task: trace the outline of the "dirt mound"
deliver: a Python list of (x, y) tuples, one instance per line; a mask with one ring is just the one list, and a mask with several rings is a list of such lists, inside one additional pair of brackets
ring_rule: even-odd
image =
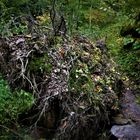
[[(101, 40), (97, 40), (97, 44), (90, 41), (85, 37), (81, 36), (76, 36), (72, 38), (50, 37), (43, 35), (38, 35), (32, 36), (26, 35), (28, 36), (17, 36), (9, 38), (0, 38), (0, 71), (8, 82), (12, 90), (22, 89), (31, 93), (35, 96), (36, 102), (33, 108), (29, 111), (28, 115), (23, 114), (21, 119), (26, 120), (26, 124), (33, 125), (32, 133), (36, 139), (43, 137), (45, 137), (70, 140), (73, 139), (78, 140), (88, 140), (99, 137), (104, 130), (105, 126), (109, 125), (109, 120), (110, 112), (118, 110), (118, 101), (116, 88), (116, 84), (119, 76), (116, 72), (114, 63), (109, 56), (105, 45), (105, 41)], [(34, 119), (30, 120), (34, 115)], [(38, 132), (42, 130), (42, 133)]]

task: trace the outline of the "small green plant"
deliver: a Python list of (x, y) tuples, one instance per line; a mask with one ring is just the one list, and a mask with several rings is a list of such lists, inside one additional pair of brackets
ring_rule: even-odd
[(44, 55), (38, 58), (33, 58), (31, 62), (30, 61), (29, 69), (36, 72), (39, 71), (43, 72), (47, 72), (49, 75), (52, 69), (51, 58), (47, 55), (49, 54), (44, 54)]
[(133, 45), (133, 50), (137, 50), (140, 49), (140, 42), (136, 41)]
[(0, 21), (0, 31), (2, 36), (12, 36), (14, 34), (26, 34), (28, 30), (27, 31), (27, 27), (25, 23), (24, 24), (19, 22), (17, 22), (13, 19), (7, 20), (9, 21), (4, 21), (2, 18)]
[(124, 45), (128, 45), (128, 44), (133, 42), (135, 40), (131, 37), (128, 37), (124, 38)]
[(0, 77), (0, 124), (7, 124), (13, 121), (13, 122), (17, 120), (19, 115), (20, 114), (26, 111), (33, 105), (34, 101), (34, 97), (29, 93), (22, 90), (21, 91), (17, 91), (13, 93), (11, 92), (9, 87), (6, 81), (4, 80)]
[(139, 104), (140, 104), (140, 96), (137, 96), (136, 99), (136, 103)]

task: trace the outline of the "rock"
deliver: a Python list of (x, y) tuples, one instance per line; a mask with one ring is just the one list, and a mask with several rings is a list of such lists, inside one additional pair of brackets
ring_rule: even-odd
[(21, 43), (25, 42), (25, 39), (23, 38), (18, 38), (17, 42), (16, 40), (16, 45), (20, 44)]
[(118, 114), (117, 116), (113, 117), (113, 123), (121, 125), (128, 124), (129, 120), (130, 119), (126, 119), (122, 114)]
[(111, 129), (111, 133), (120, 140), (140, 140), (140, 125), (138, 124), (134, 125), (121, 125), (123, 126), (118, 125), (114, 125)]
[(121, 105), (122, 109), (122, 111), (125, 117), (134, 121), (140, 123), (140, 105), (136, 103), (136, 97), (135, 97), (133, 92), (130, 90), (128, 90), (124, 95)]
[(103, 54), (105, 53), (106, 54), (108, 50), (106, 46), (106, 38), (102, 38), (102, 39), (96, 41), (96, 47), (100, 49)]

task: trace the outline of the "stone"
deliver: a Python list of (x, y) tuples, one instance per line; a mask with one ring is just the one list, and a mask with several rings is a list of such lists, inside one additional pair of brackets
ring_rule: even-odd
[(140, 124), (135, 124), (137, 125), (114, 125), (111, 129), (111, 133), (120, 140), (140, 140)]

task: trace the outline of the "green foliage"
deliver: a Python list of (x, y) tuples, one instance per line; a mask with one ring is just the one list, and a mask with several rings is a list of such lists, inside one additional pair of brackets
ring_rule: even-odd
[(43, 74), (43, 72), (47, 72), (49, 75), (52, 69), (51, 60), (49, 56), (47, 55), (49, 54), (44, 54), (44, 56), (37, 58), (33, 58), (29, 66), (29, 69), (32, 71), (36, 72), (41, 71)]
[(5, 16), (9, 18), (12, 14), (12, 16), (18, 16), (24, 14), (32, 14), (32, 16), (36, 16), (40, 14), (42, 14), (42, 10), (46, 10), (44, 9), (48, 6), (48, 2), (44, 0), (35, 0), (37, 1), (31, 0), (19, 0), (21, 1), (13, 0), (2, 0), (0, 3), (0, 12), (1, 12), (4, 19), (4, 15)]
[(125, 38), (124, 38), (123, 42), (125, 43), (122, 44), (127, 45), (128, 45), (128, 44), (133, 42), (135, 40), (133, 38), (129, 37)]
[(136, 41), (133, 45), (133, 50), (139, 50), (140, 48), (140, 42), (138, 41)]
[(2, 36), (12, 36), (14, 34), (23, 34), (27, 33), (27, 28), (26, 24), (21, 23), (19, 22), (15, 22), (14, 18), (9, 19), (8, 21), (2, 20), (0, 23), (0, 31)]
[(32, 106), (34, 102), (34, 98), (31, 94), (24, 91), (23, 90), (14, 92), (14, 93), (11, 92), (9, 87), (6, 81), (1, 78), (3, 77), (0, 77), (0, 124), (5, 124), (17, 121), (19, 114), (20, 114), (28, 110)]
[(139, 79), (139, 73), (140, 75), (139, 70), (139, 60), (140, 60), (139, 56), (139, 52), (131, 51), (130, 52), (126, 51), (121, 51), (119, 55), (120, 57), (119, 56), (119, 61), (118, 61), (120, 65), (122, 70), (126, 72), (126, 74), (127, 74), (131, 77), (132, 77), (136, 80), (138, 77)]
[(36, 17), (43, 14), (44, 12), (48, 11), (48, 3), (50, 2), (43, 0), (36, 0), (38, 1), (30, 0), (19, 0), (21, 1), (13, 0), (1, 0), (0, 3), (0, 31), (2, 36), (10, 36), (14, 34), (18, 34), (27, 33), (27, 24), (25, 23), (25, 19), (20, 18), (22, 17), (31, 16), (33, 17)]
[[(83, 64), (81, 63), (82, 66), (75, 65), (72, 70), (71, 69), (69, 84), (70, 82), (70, 89), (73, 88), (71, 89), (77, 93), (81, 93), (81, 91), (86, 92), (84, 93), (89, 93), (93, 91), (94, 85), (92, 81), (88, 66), (87, 65), (83, 63)], [(79, 88), (80, 87), (82, 88)]]
[(117, 59), (119, 63), (122, 70), (130, 77), (134, 80), (138, 80), (139, 79), (140, 69), (139, 65), (140, 59), (140, 40), (139, 35), (140, 37), (139, 28), (139, 24), (140, 20), (136, 21), (138, 19), (136, 18), (134, 19), (133, 17), (129, 19), (128, 18), (126, 24), (121, 27), (121, 32), (120, 32), (123, 37), (121, 37), (122, 39), (122, 44), (120, 44), (120, 49), (118, 51), (117, 55)]

